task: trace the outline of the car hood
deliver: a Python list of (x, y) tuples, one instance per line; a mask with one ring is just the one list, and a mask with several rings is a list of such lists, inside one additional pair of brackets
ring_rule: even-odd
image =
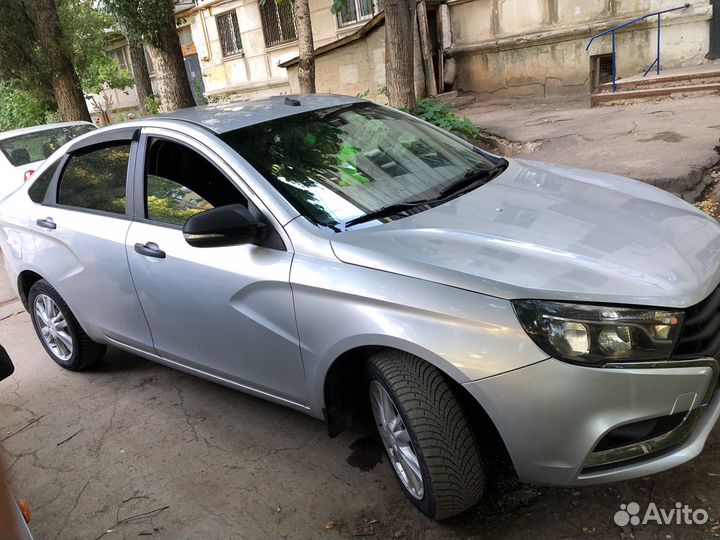
[(529, 298), (616, 303), (684, 308), (696, 304), (710, 294), (720, 280), (720, 227), (716, 221), (681, 199), (646, 184), (617, 176), (528, 161), (511, 160), (508, 169), (493, 181), (458, 198), (421, 213), (387, 223), (336, 234), (330, 239), (335, 255), (344, 262), (423, 279), (507, 299)]

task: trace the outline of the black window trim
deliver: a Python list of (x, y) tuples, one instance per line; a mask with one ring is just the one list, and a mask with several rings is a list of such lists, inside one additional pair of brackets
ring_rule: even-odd
[[(73, 145), (61, 159), (49, 186), (42, 204), (43, 206), (52, 207), (100, 216), (126, 220), (132, 220), (134, 211), (134, 182), (132, 176), (135, 170), (135, 162), (137, 155), (140, 131), (138, 127), (119, 130), (115, 130), (104, 133), (97, 137), (93, 137), (80, 141), (77, 145)], [(124, 214), (116, 213), (61, 204), (58, 201), (60, 181), (71, 158), (78, 153), (83, 153), (110, 146), (125, 144), (130, 141), (130, 148), (126, 178), (126, 206)]]

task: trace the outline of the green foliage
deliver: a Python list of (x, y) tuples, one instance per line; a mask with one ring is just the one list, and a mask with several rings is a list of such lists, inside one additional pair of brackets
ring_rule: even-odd
[(346, 0), (333, 0), (331, 7), (331, 12), (334, 16), (335, 15), (339, 14), (342, 10), (345, 4)]
[(125, 90), (133, 85), (133, 79), (128, 70), (120, 70), (117, 61), (103, 55), (93, 59), (82, 74), (82, 83), (83, 89), (86, 94), (100, 94), (107, 87), (121, 90)]
[[(106, 30), (114, 26), (114, 21), (108, 14), (97, 8), (95, 0), (57, 0), (58, 16), (64, 40), (56, 46), (70, 57), (86, 92), (97, 93), (101, 86), (107, 85), (112, 88), (125, 89), (133, 84), (127, 72), (121, 73), (116, 65), (105, 53), (107, 42)], [(56, 70), (38, 44), (37, 33), (43, 29), (36, 29), (34, 5), (30, 0), (3, 0), (3, 6), (0, 10), (0, 80), (12, 82), (13, 86), (30, 94), (42, 103), (52, 99), (52, 79)]]
[(51, 112), (53, 105), (50, 101), (38, 99), (37, 97), (7, 82), (0, 82), (0, 131), (4, 131), (37, 125), (45, 123), (47, 114)]
[(145, 101), (145, 110), (147, 115), (150, 116), (154, 115), (159, 114), (161, 104), (159, 96), (148, 96)]
[(428, 98), (422, 98), (417, 100), (417, 110), (416, 115), (424, 120), (445, 130), (451, 132), (461, 135), (465, 139), (472, 140), (477, 137), (479, 130), (471, 121), (461, 118), (454, 114), (455, 106), (453, 105), (444, 103), (438, 99)]
[(104, 0), (103, 4), (108, 13), (115, 17), (125, 31), (136, 39), (157, 47), (161, 45), (161, 32), (166, 31), (170, 22), (175, 27), (174, 9), (179, 0)]

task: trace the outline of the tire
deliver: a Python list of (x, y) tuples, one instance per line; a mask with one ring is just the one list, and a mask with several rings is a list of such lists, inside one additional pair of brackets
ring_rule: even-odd
[[(106, 347), (91, 340), (81, 327), (74, 315), (57, 291), (45, 280), (39, 280), (31, 286), (28, 296), (28, 303), (31, 319), (37, 335), (42, 345), (53, 360), (63, 368), (72, 371), (80, 371), (99, 359), (105, 354)], [(48, 306), (52, 306), (49, 312), (55, 315), (51, 320), (60, 320), (58, 324), (53, 326), (53, 330), (45, 330), (46, 334), (54, 332), (48, 342), (43, 334), (43, 327), (47, 326), (44, 322), (43, 316), (48, 317)], [(47, 303), (47, 299), (51, 300), (52, 304)]]
[[(440, 520), (454, 516), (470, 508), (480, 501), (484, 492), (485, 476), (479, 449), (465, 413), (445, 378), (439, 370), (415, 356), (399, 351), (382, 351), (368, 360), (369, 392), (374, 417), (389, 461), (408, 499), (424, 514), (431, 519)], [(381, 388), (391, 399), (391, 404), (403, 423), (411, 444), (410, 449), (414, 452), (422, 479), (422, 490), (418, 490), (418, 485), (403, 479), (404, 470), (412, 467), (406, 460), (405, 467), (393, 455), (406, 454), (407, 448), (402, 441), (394, 448), (386, 440), (388, 431), (384, 429), (377, 409), (382, 406), (376, 399)], [(408, 438), (399, 430), (399, 440)]]

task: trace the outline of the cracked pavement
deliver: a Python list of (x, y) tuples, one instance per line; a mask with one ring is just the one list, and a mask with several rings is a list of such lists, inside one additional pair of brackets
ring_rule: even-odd
[(500, 145), (500, 152), (518, 157), (607, 172), (642, 180), (694, 201), (707, 185), (703, 173), (720, 161), (717, 149), (720, 139), (720, 95), (707, 95), (681, 99), (669, 98), (648, 102), (590, 108), (588, 98), (569, 100), (527, 100), (476, 102), (457, 111), (458, 115), (471, 120), (484, 131), (508, 140)]
[[(36, 539), (211, 538), (457, 538), (579, 537), (588, 538), (705, 538), (718, 535), (720, 512), (720, 435), (715, 431), (702, 457), (676, 470), (650, 478), (608, 486), (577, 489), (555, 489), (519, 484), (507, 468), (491, 463), (487, 469), (492, 480), (484, 504), (459, 517), (438, 524), (427, 520), (404, 498), (369, 424), (361, 424), (333, 439), (327, 437), (324, 424), (303, 414), (112, 349), (102, 361), (81, 374), (64, 371), (49, 359), (35, 335), (29, 317), (11, 291), (4, 272), (0, 270), (0, 340), (16, 364), (16, 374), (0, 384), (0, 457), (11, 478), (13, 495), (29, 500), (33, 516), (31, 527)], [(708, 511), (711, 519), (705, 526), (614, 526), (612, 519), (620, 504), (635, 501), (644, 504), (652, 501), (669, 510), (677, 500)]]

